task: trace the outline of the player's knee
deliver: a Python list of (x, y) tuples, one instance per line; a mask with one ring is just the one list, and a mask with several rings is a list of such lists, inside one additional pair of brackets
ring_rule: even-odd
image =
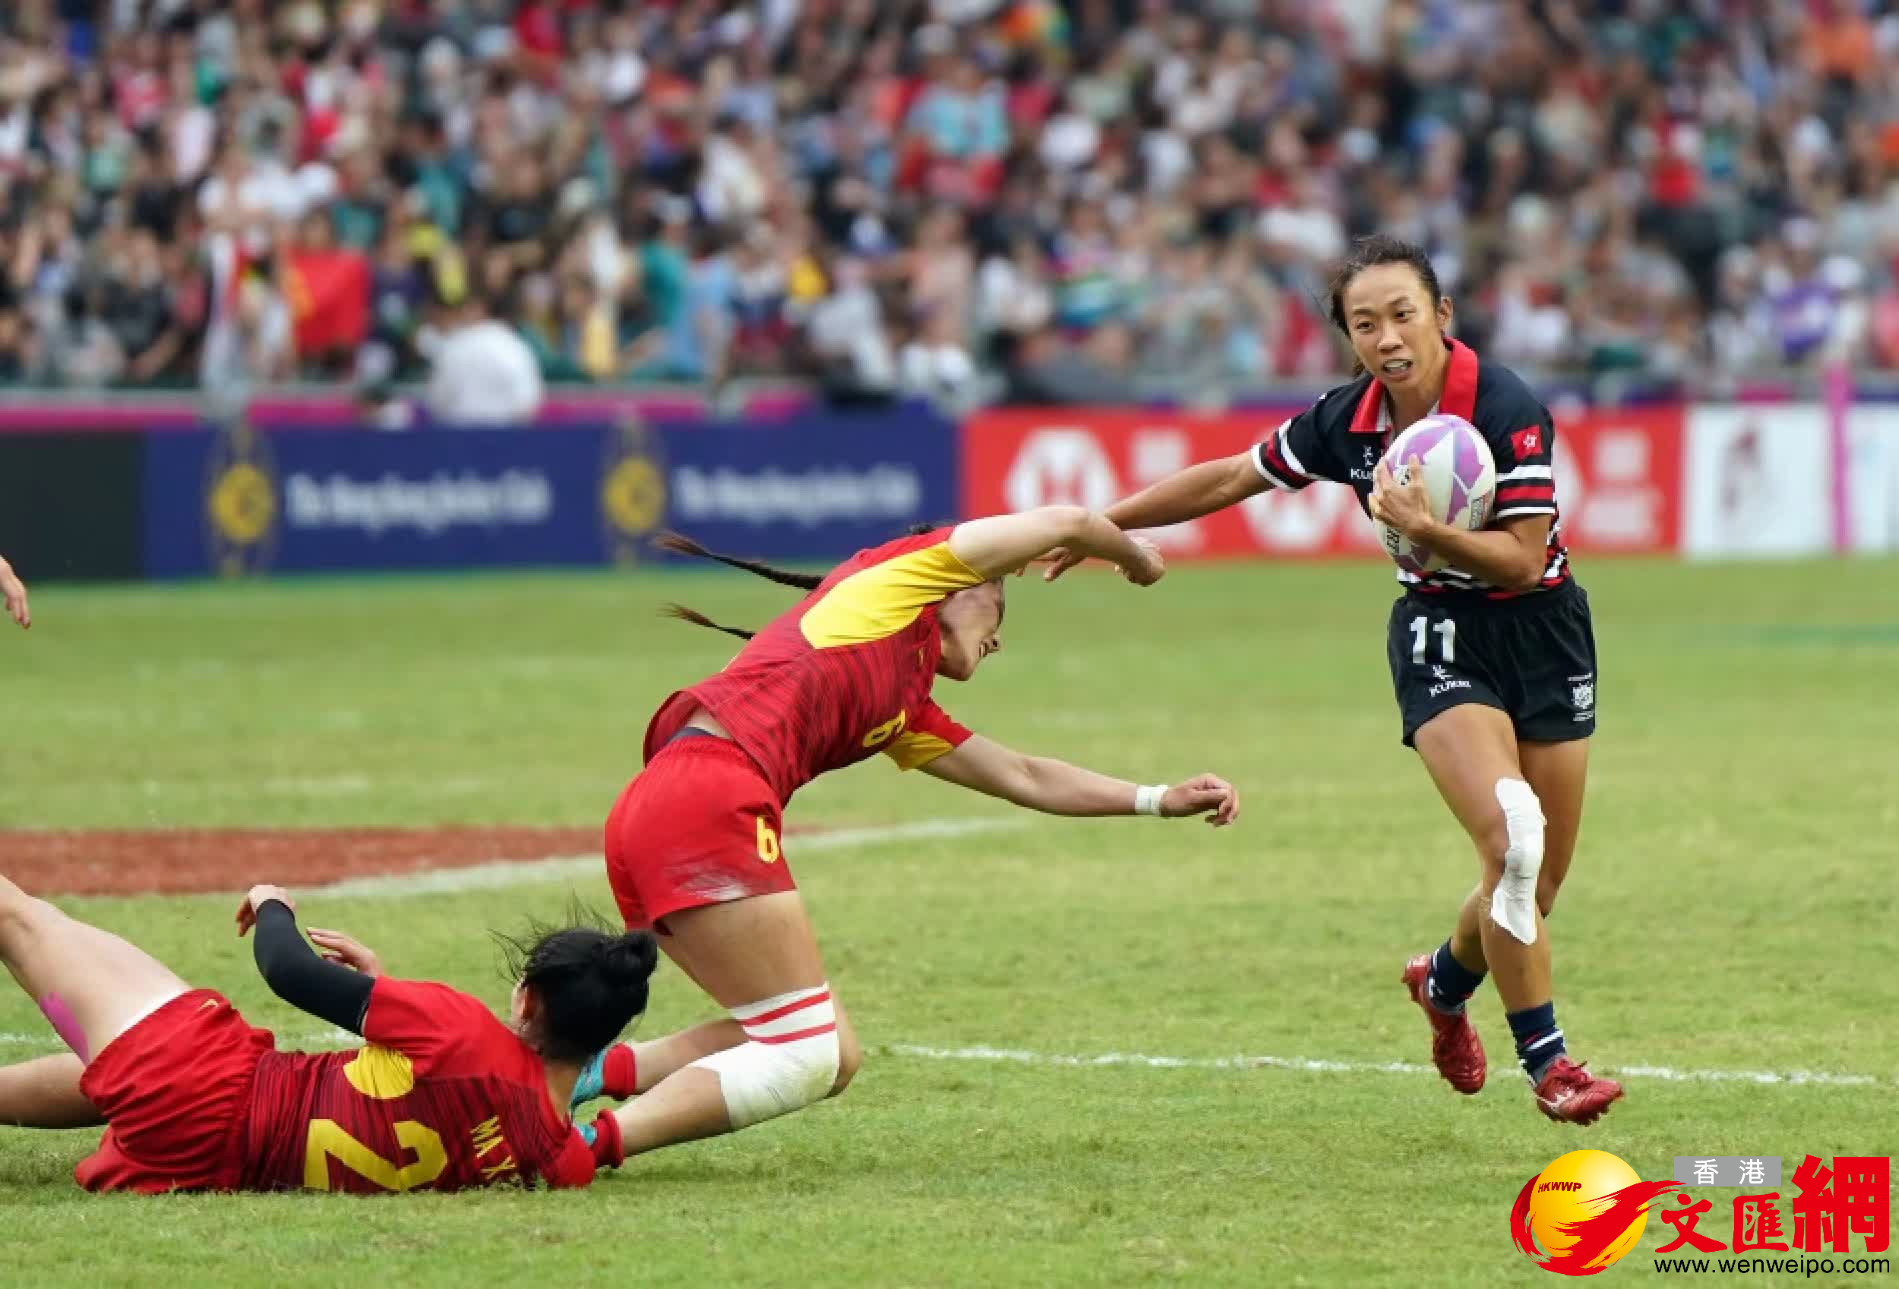
[(1494, 788), (1501, 830), (1488, 826), (1478, 843), (1485, 857), (1485, 882), (1490, 888), (1490, 918), (1522, 943), (1535, 943), (1542, 888), (1540, 881), (1544, 850), (1544, 818), (1539, 800), (1529, 784), (1516, 778), (1499, 779)]
[(842, 1056), (838, 1027), (827, 987), (792, 992), (732, 1010), (747, 1036), (747, 1042), (692, 1062), (693, 1067), (712, 1070), (719, 1078), (731, 1128), (735, 1130), (803, 1108), (830, 1095), (839, 1078)]
[(1473, 833), (1472, 838), (1479, 858), (1483, 889), (1487, 894), (1503, 876), (1510, 846), (1508, 822), (1504, 812), (1500, 809), (1493, 812)]
[(0, 876), (0, 938), (11, 939), (27, 932), (41, 916), (43, 910), (50, 910), (51, 906), (36, 898), (28, 895), (9, 879)]
[(1546, 869), (1539, 874), (1537, 889), (1537, 901), (1540, 912), (1546, 919), (1552, 914), (1562, 883), (1562, 877), (1552, 870)]
[(841, 1094), (849, 1085), (861, 1067), (863, 1059), (863, 1049), (853, 1030), (846, 1026), (840, 1026), (838, 1033), (839, 1043), (839, 1055), (837, 1071), (829, 1093), (833, 1097)]

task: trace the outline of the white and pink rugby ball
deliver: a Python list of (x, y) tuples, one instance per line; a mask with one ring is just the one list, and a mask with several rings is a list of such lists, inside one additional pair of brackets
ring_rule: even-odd
[[(1414, 475), (1422, 478), (1434, 516), (1447, 525), (1472, 531), (1486, 527), (1493, 509), (1497, 478), (1493, 455), (1483, 435), (1467, 421), (1451, 414), (1433, 413), (1410, 426), (1393, 440), (1381, 459), (1401, 485)], [(1382, 522), (1374, 520), (1381, 546), (1402, 570), (1421, 577), (1448, 566), (1449, 561), (1418, 546)]]

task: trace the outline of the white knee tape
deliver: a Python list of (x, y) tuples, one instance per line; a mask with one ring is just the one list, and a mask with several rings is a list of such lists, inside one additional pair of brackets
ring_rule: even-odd
[(709, 1069), (718, 1075), (732, 1128), (739, 1129), (801, 1108), (828, 1096), (839, 1072), (840, 1054), (834, 1008), (827, 986), (784, 994), (731, 1010), (750, 1041), (692, 1062), (691, 1067)]
[(1545, 820), (1536, 794), (1525, 781), (1501, 778), (1495, 785), (1495, 794), (1505, 819), (1508, 842), (1504, 858), (1504, 872), (1493, 892), (1490, 911), (1491, 919), (1525, 945), (1537, 941), (1536, 884), (1543, 857)]

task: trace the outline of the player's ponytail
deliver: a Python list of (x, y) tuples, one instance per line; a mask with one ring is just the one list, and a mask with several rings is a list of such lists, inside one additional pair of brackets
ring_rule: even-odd
[[(758, 561), (713, 552), (697, 542), (680, 534), (668, 531), (654, 537), (654, 544), (660, 549), (687, 557), (711, 560), (751, 573), (782, 585), (805, 591), (814, 590), (824, 582), (824, 575), (798, 573)], [(757, 634), (751, 630), (723, 625), (692, 609), (670, 601), (659, 610), (661, 614), (749, 641)], [(918, 536), (955, 526), (949, 522), (911, 524), (904, 531), (904, 536)]]
[(726, 626), (718, 623), (698, 612), (680, 604), (669, 602), (661, 607), (660, 612), (662, 616), (667, 616), (731, 635), (743, 640), (751, 640), (756, 633), (748, 629)]
[(808, 591), (817, 588), (823, 581), (822, 575), (804, 574), (778, 568), (765, 563), (717, 553), (709, 550), (697, 542), (673, 532), (665, 532), (655, 538), (655, 545), (664, 550), (694, 558), (708, 559), (755, 574), (782, 585)]
[[(713, 552), (689, 538), (673, 532), (665, 532), (655, 538), (654, 544), (663, 550), (690, 557), (711, 560), (758, 575), (779, 584), (807, 591), (815, 589), (823, 580), (821, 575), (804, 574), (782, 569), (760, 562)], [(660, 609), (661, 614), (750, 641), (756, 634), (750, 630), (722, 625), (692, 609), (676, 603), (668, 603)]]
[[(537, 1005), (532, 1025), (533, 1042), (544, 1059), (579, 1063), (608, 1047), (646, 1008), (650, 978), (658, 961), (657, 941), (646, 931), (615, 933), (594, 925), (575, 925), (557, 929), (535, 927), (522, 939), (496, 935), (518, 982), (532, 993)], [(575, 921), (593, 921), (586, 911), (576, 906)]]

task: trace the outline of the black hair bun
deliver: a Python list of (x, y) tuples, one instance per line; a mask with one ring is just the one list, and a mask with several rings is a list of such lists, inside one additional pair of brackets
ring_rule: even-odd
[(647, 931), (631, 931), (622, 935), (605, 938), (600, 945), (599, 961), (603, 973), (615, 986), (630, 989), (644, 984), (657, 967), (658, 949), (655, 937)]

